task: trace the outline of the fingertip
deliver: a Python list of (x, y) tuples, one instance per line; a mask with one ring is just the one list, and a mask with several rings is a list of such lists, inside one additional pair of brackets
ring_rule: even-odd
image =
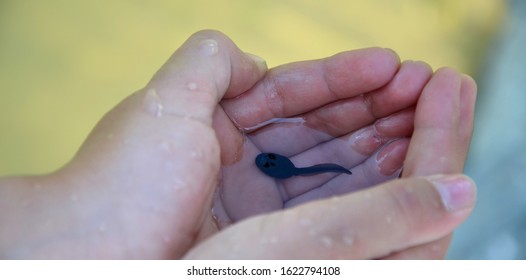
[(431, 66), (427, 63), (423, 61), (417, 60), (411, 62), (415, 64), (422, 70), (422, 71), (427, 72), (431, 74), (433, 70)]
[(342, 96), (349, 92), (353, 92), (356, 94), (365, 93), (374, 90), (383, 86), (391, 80), (398, 70), (400, 66), (400, 58), (393, 50), (377, 47), (367, 48), (339, 53), (331, 57), (325, 61), (325, 68), (326, 72), (325, 77), (327, 84), (331, 91), (338, 96)]
[(401, 61), (401, 59), (398, 53), (392, 49), (390, 48), (384, 48), (384, 50), (388, 51), (390, 53), (395, 57), (399, 64)]
[[(226, 35), (220, 31), (211, 29), (206, 29), (195, 32), (191, 35), (181, 47), (187, 46), (191, 46), (190, 47), (199, 45), (203, 42), (212, 40), (223, 46), (229, 46), (234, 44), (230, 38)], [(225, 49), (222, 48), (217, 51)]]
[(198, 118), (204, 120), (209, 123), (216, 106), (222, 99), (235, 97), (246, 91), (253, 86), (265, 75), (267, 68), (264, 60), (254, 55), (248, 55), (239, 49), (233, 41), (220, 31), (212, 30), (201, 30), (191, 35), (174, 53), (154, 76), (145, 88), (149, 90), (154, 90), (162, 103), (164, 111), (169, 114), (185, 117), (199, 115)]
[(462, 84), (462, 91), (468, 93), (470, 93), (476, 95), (478, 87), (476, 81), (470, 76), (466, 74), (461, 74)]
[(216, 37), (217, 38), (222, 37), (226, 39), (228, 39), (228, 38), (225, 34), (220, 31), (213, 29), (204, 29), (196, 32), (191, 35), (190, 38), (196, 37), (199, 38), (205, 37), (207, 38), (212, 37)]
[(251, 53), (245, 52), (246, 55), (251, 59), (252, 59), (260, 73), (263, 73), (267, 71), (268, 67), (266, 61), (261, 57)]
[(392, 49), (390, 48), (373, 47), (369, 48), (363, 49), (365, 53), (366, 54), (374, 58), (380, 59), (384, 61), (387, 65), (398, 68), (399, 67), (401, 63), (401, 59), (398, 53)]
[(370, 71), (369, 75), (374, 78), (382, 78), (387, 80), (385, 82), (382, 86), (391, 80), (395, 75), (399, 69), (401, 65), (401, 60), (398, 54), (394, 50), (386, 48), (373, 47), (373, 48), (364, 49), (363, 56), (368, 58), (364, 60), (364, 66), (368, 67)]
[(439, 76), (441, 77), (443, 76), (449, 78), (453, 78), (459, 80), (461, 76), (459, 72), (454, 68), (446, 66), (447, 67), (442, 67), (436, 70), (435, 72), (435, 76)]
[(466, 74), (462, 74), (461, 90), (460, 95), (460, 104), (461, 108), (460, 117), (460, 134), (463, 140), (463, 144), (467, 147), (470, 143), (474, 127), (475, 112), (475, 108), (477, 96), (477, 85), (474, 79)]
[(456, 69), (449, 67), (444, 67), (436, 70), (423, 89), (416, 108), (415, 125), (415, 129), (419, 127), (431, 127), (443, 129), (448, 129), (454, 127), (458, 122), (460, 103), (461, 77), (460, 73)]
[(410, 106), (416, 103), (424, 87), (425, 87), (432, 75), (432, 69), (425, 63), (418, 61), (407, 60), (402, 62), (399, 68), (388, 84), (377, 91), (371, 93), (370, 97), (371, 103), (371, 109), (374, 116), (383, 116)]
[[(208, 29), (209, 30), (202, 30), (197, 32), (190, 37), (189, 41), (194, 40), (201, 43), (211, 40), (216, 41), (218, 45), (218, 51), (225, 59), (229, 64), (229, 74), (227, 88), (225, 88), (223, 97), (228, 98), (232, 98), (246, 91), (256, 84), (265, 74), (268, 69), (266, 61), (261, 57), (251, 53), (244, 52), (226, 35), (220, 31)], [(218, 72), (218, 69), (213, 70)]]
[(231, 69), (231, 75), (230, 84), (225, 94), (224, 98), (233, 98), (247, 91), (263, 78), (268, 69), (266, 61), (261, 57), (251, 53), (243, 52), (236, 47), (231, 53), (230, 59), (232, 64)]

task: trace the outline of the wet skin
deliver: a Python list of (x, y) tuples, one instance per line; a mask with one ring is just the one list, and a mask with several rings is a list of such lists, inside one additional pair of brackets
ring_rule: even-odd
[(329, 172), (352, 174), (351, 171), (339, 165), (330, 163), (320, 164), (308, 167), (298, 168), (286, 157), (278, 154), (270, 153), (261, 153), (256, 157), (255, 162), (259, 169), (268, 176), (279, 179), (285, 179), (294, 176), (306, 176)]

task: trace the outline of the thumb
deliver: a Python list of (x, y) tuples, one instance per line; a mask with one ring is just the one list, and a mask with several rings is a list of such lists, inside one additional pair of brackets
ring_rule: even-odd
[(199, 245), (185, 257), (190, 258), (212, 258), (313, 259), (341, 258), (362, 259), (379, 258), (401, 250), (439, 239), (445, 236), (466, 219), (474, 206), (475, 188), (473, 181), (462, 175), (454, 175), (423, 177), (393, 180), (375, 187), (344, 196), (330, 199), (317, 201), (269, 215), (254, 217), (231, 227)]
[(172, 114), (192, 118), (203, 121), (210, 125), (212, 114), (217, 104), (223, 97), (230, 98), (237, 96), (250, 88), (263, 76), (267, 69), (265, 61), (254, 55), (244, 53), (227, 37), (218, 31), (201, 31), (190, 37), (173, 55), (155, 75), (147, 87), (146, 93), (145, 106), (153, 115)]

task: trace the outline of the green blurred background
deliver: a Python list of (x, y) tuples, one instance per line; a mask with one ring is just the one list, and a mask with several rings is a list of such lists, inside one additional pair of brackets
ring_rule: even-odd
[(398, 52), (402, 59), (424, 60), (436, 68), (447, 65), (476, 76), (477, 70), (500, 23), (505, 16), (505, 2), (469, 0), (453, 1), (441, 0), (307, 1), (294, 0), (266, 1), (120, 1), (0, 0), (0, 175), (50, 172), (58, 168), (69, 160), (98, 120), (124, 97), (141, 88), (179, 45), (194, 32), (203, 29), (217, 29), (227, 34), (244, 50), (261, 56), (266, 59), (270, 67), (293, 61), (325, 57), (344, 50), (373, 46), (389, 47)]

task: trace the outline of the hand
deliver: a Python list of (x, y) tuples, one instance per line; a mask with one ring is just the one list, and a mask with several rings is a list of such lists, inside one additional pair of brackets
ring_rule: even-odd
[[(214, 207), (214, 213), (221, 226), (255, 215), (298, 205), (302, 203), (355, 191), (398, 177), (404, 160), (413, 128), (414, 106), (424, 86), (431, 76), (431, 69), (426, 64), (419, 62), (405, 62), (400, 65), (397, 56), (389, 50), (374, 48), (342, 53), (326, 59), (289, 64), (272, 69), (253, 88), (239, 96), (223, 100), (217, 110), (214, 126), (222, 149), (222, 181)], [(321, 163), (333, 163), (352, 169), (353, 175), (328, 173), (310, 177), (299, 176), (285, 180), (276, 180), (263, 174), (254, 163), (256, 156), (263, 152), (273, 152), (290, 157), (296, 166), (309, 166)]]
[[(447, 68), (439, 69), (430, 80), (429, 69), (420, 63), (405, 62), (386, 86), (353, 92), (349, 87), (336, 94), (319, 89), (334, 88), (327, 77), (338, 76), (342, 85), (351, 87), (362, 82), (344, 80), (356, 76), (364, 78), (359, 68), (350, 66), (335, 69), (353, 71), (345, 76), (318, 70), (316, 66), (327, 70), (333, 61), (329, 59), (320, 62), (307, 62), (274, 69), (249, 92), (234, 100), (223, 101), (222, 105), (236, 124), (242, 127), (251, 127), (274, 117), (280, 118), (300, 115), (305, 122), (272, 124), (248, 135), (243, 154), (250, 153), (249, 160), (261, 151), (272, 150), (279, 153), (296, 155), (297, 162), (309, 165), (325, 157), (327, 162), (336, 159), (357, 171), (354, 177), (327, 175), (316, 179), (296, 178), (274, 184), (279, 191), (273, 194), (266, 186), (272, 185), (273, 179), (258, 176), (258, 172), (250, 170), (250, 160), (224, 169), (223, 176), (227, 180), (231, 172), (239, 171), (230, 182), (223, 185), (222, 196), (218, 201), (223, 219), (243, 219), (247, 213), (253, 214), (360, 189), (382, 181), (400, 167), (405, 156), (403, 179), (391, 181), (367, 190), (253, 218), (227, 229), (196, 247), (185, 257), (192, 258), (408, 258), (443, 258), (447, 251), (452, 230), (468, 216), (474, 204), (475, 186), (470, 179), (462, 175), (445, 176), (437, 174), (456, 174), (462, 172), (472, 132), (476, 87), (472, 78)], [(352, 108), (351, 112), (363, 112), (367, 120), (354, 122), (342, 108)], [(309, 102), (318, 96), (323, 104), (334, 101), (334, 95), (343, 100), (318, 109)], [(412, 108), (418, 97), (414, 132), (408, 147), (407, 137), (411, 134), (413, 121)], [(363, 137), (356, 137), (356, 129), (373, 131)], [(247, 111), (241, 104), (251, 108), (270, 108), (266, 110)], [(260, 186), (247, 183), (258, 179), (263, 181)], [(364, 139), (365, 146), (356, 145), (358, 139)], [(390, 163), (385, 165), (377, 161), (378, 157)], [(362, 120), (361, 114), (353, 114), (353, 118)], [(364, 110), (357, 110), (362, 104), (368, 104)], [(380, 156), (372, 156), (378, 147)], [(382, 71), (374, 68), (372, 76)], [(363, 154), (356, 160), (356, 152)]]
[[(311, 154), (307, 149), (325, 138), (336, 144), (328, 150), (347, 145), (353, 157), (347, 164), (355, 174), (342, 180), (350, 182), (361, 188), (397, 175), (407, 148), (413, 115), (412, 108), (431, 73), (424, 64), (408, 62), (399, 67), (396, 57), (389, 51), (374, 49), (346, 53), (324, 60), (291, 65), (276, 69), (261, 80), (266, 70), (264, 63), (239, 51), (230, 40), (215, 32), (201, 32), (191, 37), (156, 75), (145, 89), (134, 94), (105, 116), (72, 161), (56, 173), (45, 176), (9, 178), (0, 181), (0, 247), (5, 257), (40, 258), (179, 258), (194, 248), (186, 257), (312, 258), (341, 257), (365, 258), (386, 256), (391, 252), (409, 248), (406, 252), (418, 251), (418, 245), (444, 237), (468, 215), (472, 204), (469, 182), (456, 188), (456, 195), (466, 198), (461, 211), (452, 212), (443, 207), (434, 207), (441, 201), (429, 180), (418, 178), (398, 180), (361, 192), (343, 196), (338, 200), (323, 200), (243, 221), (219, 233), (210, 213), (210, 207), (222, 161), (223, 185), (215, 204), (223, 222), (236, 221), (255, 214), (288, 206), (273, 185), (255, 184), (245, 191), (241, 185), (227, 184), (229, 177), (242, 179), (243, 173), (236, 173), (236, 168), (255, 168), (243, 162), (253, 160), (254, 146), (288, 150), (291, 141), (269, 142), (273, 133), (287, 127), (282, 124), (273, 124), (247, 135), (247, 144), (238, 129), (253, 126), (271, 118), (301, 115), (306, 120), (288, 136), (312, 135), (323, 137), (296, 146), (289, 154), (306, 154), (300, 163), (328, 154)], [(325, 183), (330, 175), (324, 174), (316, 185), (305, 188), (291, 186), (286, 198), (290, 205), (325, 197), (337, 187)], [(404, 168), (404, 176), (427, 175), (416, 167), (423, 156), (416, 153), (430, 143), (428, 134), (422, 134), (417, 142), (419, 118), (417, 113), (415, 132)], [(466, 150), (470, 138), (455, 139), (450, 131), (435, 133), (452, 141), (445, 143), (453, 152)], [(472, 82), (463, 77), (462, 90), (450, 89), (451, 96), (474, 96)], [(347, 123), (336, 108), (364, 109), (351, 123)], [(274, 196), (255, 207), (243, 203), (248, 194), (260, 198), (270, 192)], [(469, 125), (471, 97), (457, 109)], [(430, 87), (440, 72), (425, 86), (429, 96), (436, 96), (440, 86)], [(461, 157), (449, 157), (451, 153), (442, 155), (460, 167)], [(344, 251), (336, 245), (342, 241), (350, 247)], [(326, 127), (327, 119), (343, 126)], [(409, 194), (407, 203), (400, 203), (401, 194)], [(259, 182), (270, 178), (252, 173)], [(278, 90), (269, 92), (267, 86), (277, 86)], [(354, 188), (336, 189), (343, 194)], [(306, 96), (298, 102), (297, 95), (304, 92)], [(215, 235), (195, 248), (202, 239)], [(419, 103), (431, 104), (422, 97)], [(426, 163), (437, 163), (428, 158)]]

